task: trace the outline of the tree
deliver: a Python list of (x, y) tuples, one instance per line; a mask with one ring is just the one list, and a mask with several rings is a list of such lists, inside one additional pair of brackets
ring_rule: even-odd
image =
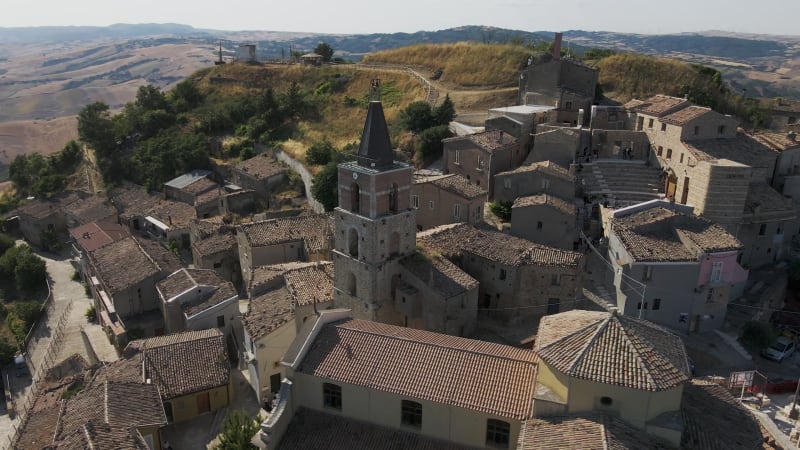
[(47, 274), (45, 261), (31, 251), (29, 247), (25, 247), (29, 250), (18, 255), (14, 272), (17, 289), (21, 292), (31, 294), (45, 287)]
[(426, 102), (420, 101), (409, 103), (405, 109), (401, 111), (399, 117), (401, 126), (407, 130), (415, 133), (419, 133), (424, 130), (431, 127), (435, 124), (433, 113), (430, 106)]
[(334, 50), (331, 46), (324, 42), (320, 42), (314, 50), (314, 53), (318, 54), (322, 56), (323, 62), (330, 62), (334, 54)]
[(440, 125), (435, 127), (427, 128), (419, 134), (419, 143), (415, 157), (417, 164), (422, 165), (434, 161), (442, 156), (443, 146), (442, 140), (452, 136), (447, 125)]
[(448, 93), (445, 98), (439, 106), (434, 109), (433, 114), (436, 124), (441, 125), (448, 125), (455, 118), (456, 114), (454, 105)]
[(204, 97), (193, 80), (184, 80), (176, 85), (170, 92), (173, 108), (178, 112), (185, 112), (197, 106), (203, 102)]
[(215, 448), (215, 450), (254, 450), (258, 448), (251, 443), (251, 440), (260, 429), (261, 417), (251, 418), (243, 411), (234, 411), (226, 417), (222, 432), (220, 435), (220, 442)]
[(314, 177), (311, 188), (312, 196), (323, 205), (326, 211), (333, 210), (338, 204), (338, 165), (334, 162), (330, 162), (319, 172)]
[(331, 162), (333, 154), (335, 150), (334, 146), (325, 138), (323, 141), (314, 143), (306, 152), (306, 162), (312, 165), (325, 165)]
[(135, 103), (137, 107), (147, 111), (160, 110), (165, 110), (168, 108), (168, 104), (166, 96), (158, 87), (151, 85), (147, 85), (145, 86), (140, 86), (137, 92)]
[(0, 255), (4, 254), (6, 251), (15, 246), (15, 242), (14, 238), (6, 234), (0, 234)]
[(78, 133), (81, 140), (89, 145), (102, 155), (109, 155), (113, 149), (115, 145), (114, 124), (111, 118), (108, 105), (102, 102), (96, 102), (85, 106), (79, 113), (78, 118)]

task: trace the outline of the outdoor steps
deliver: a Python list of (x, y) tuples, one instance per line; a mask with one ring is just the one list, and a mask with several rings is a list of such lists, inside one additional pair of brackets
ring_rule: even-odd
[(584, 194), (588, 196), (598, 196), (625, 202), (633, 202), (650, 200), (661, 196), (662, 190), (660, 169), (646, 166), (643, 161), (623, 161), (615, 160), (605, 161), (601, 160), (591, 163), (583, 164), (582, 171), (577, 175), (582, 179), (581, 183)]

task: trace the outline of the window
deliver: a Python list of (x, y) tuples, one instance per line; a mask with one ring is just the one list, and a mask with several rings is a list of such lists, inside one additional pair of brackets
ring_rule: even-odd
[(680, 155), (679, 163), (683, 163), (684, 159), (684, 155), (683, 151)]
[(765, 224), (761, 224), (759, 230), (759, 236), (764, 236), (766, 233), (766, 229), (767, 225)]
[(340, 410), (342, 409), (342, 396), (341, 387), (337, 385), (330, 383), (323, 383), (323, 403), (324, 407)]
[(224, 328), (225, 326), (225, 319), (224, 315), (219, 315), (221, 316), (217, 316), (217, 327), (220, 328)]
[(663, 152), (663, 148), (662, 146), (658, 146), (657, 151), (657, 156), (662, 156)]
[(477, 158), (477, 164), (476, 166), (478, 171), (482, 171), (484, 168), (484, 162), (480, 155)]
[(667, 128), (667, 124), (665, 123), (661, 123), (661, 131), (666, 131)]
[(659, 310), (660, 308), (661, 300), (660, 298), (657, 298), (653, 299), (653, 305), (652, 310)]
[(545, 179), (542, 179), (541, 182), (541, 187), (544, 191), (545, 190), (549, 189), (549, 180)]
[(454, 163), (456, 164), (460, 164), (460, 151), (456, 150), (455, 152), (454, 150)]
[(421, 428), (422, 420), (422, 405), (416, 402), (403, 399), (401, 407), (401, 416), (402, 424), (418, 428)]
[(644, 117), (638, 117), (637, 120), (637, 130), (641, 130), (643, 129)]
[(510, 424), (506, 422), (494, 419), (488, 419), (487, 423), (486, 444), (493, 447), (508, 448), (510, 432)]
[(455, 204), (453, 210), (453, 214), (454, 218), (459, 219), (460, 219), (460, 210), (461, 208), (460, 204)]
[(644, 267), (642, 280), (644, 281), (648, 281), (652, 279), (653, 271), (653, 266), (648, 265)]
[(672, 149), (667, 149), (666, 159), (671, 159), (672, 153)]
[(618, 118), (616, 110), (608, 113), (608, 121), (612, 122), (617, 121)]
[[(641, 310), (642, 308), (642, 302), (637, 302), (637, 310)], [(646, 302), (644, 302), (644, 308), (646, 311), (648, 307), (648, 303)]]
[(694, 126), (693, 133), (695, 136), (699, 135), (700, 129), (700, 127), (698, 126)]
[(651, 129), (653, 128), (654, 122), (654, 118), (653, 120), (652, 118), (648, 120), (648, 128)]
[(547, 315), (556, 314), (559, 312), (560, 308), (560, 299), (556, 298), (549, 298), (548, 301), (546, 313)]
[(793, 116), (789, 116), (787, 120), (787, 124), (793, 124), (797, 123), (797, 117)]
[(482, 208), (481, 206), (477, 206), (475, 209), (475, 221), (480, 221), (480, 220), (482, 217)]
[(551, 285), (554, 286), (560, 286), (561, 284), (561, 279), (560, 274), (555, 274), (551, 275)]
[(566, 101), (566, 105), (565, 105), (567, 110), (572, 110), (573, 106), (573, 102), (571, 101)]
[(776, 229), (776, 235), (782, 235), (783, 233), (782, 226), (780, 225), (778, 225)]
[(613, 399), (607, 396), (604, 396), (600, 398), (600, 404), (604, 406), (611, 406), (613, 403)]
[(412, 203), (412, 205), (415, 209), (419, 209), (419, 196), (417, 195), (412, 195), (411, 199)]
[(360, 186), (356, 183), (351, 183), (351, 212), (360, 213)]
[(398, 189), (399, 191), (398, 184), (394, 183), (390, 186), (388, 195), (389, 197), (389, 210), (392, 212), (396, 212), (398, 209)]
[(717, 283), (721, 281), (723, 269), (723, 262), (714, 262), (712, 264), (710, 280), (713, 283)]
[(724, 125), (719, 125), (717, 130), (719, 135), (721, 135), (725, 134), (726, 128), (726, 126)]
[(433, 210), (434, 208), (434, 201), (429, 201), (429, 209)]
[(510, 177), (506, 177), (503, 181), (505, 190), (506, 189), (511, 189), (512, 185), (512, 181)]
[(501, 280), (505, 280), (507, 276), (507, 273), (505, 269), (500, 269), (499, 275), (499, 279)]
[(537, 230), (542, 230), (543, 228), (543, 222), (541, 221), (537, 221)]

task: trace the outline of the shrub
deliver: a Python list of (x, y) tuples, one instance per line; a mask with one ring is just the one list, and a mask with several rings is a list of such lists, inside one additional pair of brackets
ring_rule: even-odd
[(311, 190), (313, 197), (323, 205), (327, 211), (333, 210), (338, 204), (338, 167), (333, 161), (324, 167), (314, 178)]
[(333, 154), (335, 150), (334, 146), (325, 138), (323, 141), (314, 143), (306, 152), (306, 160), (308, 164), (315, 165), (325, 165), (331, 162)]
[(79, 271), (77, 269), (75, 270), (74, 270), (72, 275), (71, 277), (72, 281), (79, 281), (81, 280), (81, 276)]
[(95, 322), (97, 319), (97, 313), (94, 305), (90, 305), (86, 310), (84, 315), (88, 322)]
[(415, 159), (418, 164), (422, 164), (429, 163), (436, 160), (442, 156), (443, 148), (442, 140), (452, 136), (452, 134), (449, 130), (447, 124), (425, 129), (419, 136), (419, 143)]
[(503, 202), (495, 201), (490, 204), (490, 211), (503, 221), (508, 223), (511, 219), (512, 207), (512, 202)]

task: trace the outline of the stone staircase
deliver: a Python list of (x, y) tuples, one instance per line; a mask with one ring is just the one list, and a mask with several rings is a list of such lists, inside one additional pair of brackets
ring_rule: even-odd
[(591, 163), (584, 163), (581, 172), (576, 174), (584, 195), (590, 198), (607, 199), (613, 202), (612, 206), (623, 206), (659, 198), (663, 198), (663, 187), (660, 176), (661, 172), (659, 168), (646, 166), (643, 161), (632, 160), (597, 160)]

